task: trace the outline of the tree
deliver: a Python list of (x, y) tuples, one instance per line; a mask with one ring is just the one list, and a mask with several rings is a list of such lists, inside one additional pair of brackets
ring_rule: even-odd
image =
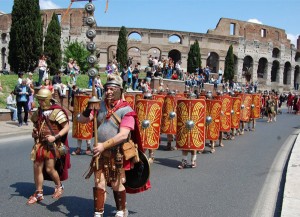
[(79, 66), (81, 71), (86, 72), (89, 68), (90, 67), (87, 61), (87, 59), (90, 54), (90, 53), (86, 48), (86, 47), (83, 42), (78, 42), (77, 40), (73, 42), (67, 42), (67, 45), (64, 50), (64, 54), (63, 65), (66, 67), (67, 64), (69, 59), (71, 58), (77, 61), (78, 66)]
[(10, 33), (9, 51), (8, 60), (12, 71), (16, 72), (21, 71), (32, 71), (37, 65), (39, 57), (42, 53), (43, 33), (43, 29), (41, 15), (40, 13), (39, 0), (14, 0), (13, 10), (11, 15), (12, 17), (12, 21)]
[(126, 66), (127, 61), (128, 57), (127, 50), (127, 31), (125, 27), (123, 26), (122, 26), (119, 32), (119, 36), (117, 46), (116, 56), (117, 60), (118, 61), (120, 65), (120, 69), (118, 70), (122, 70), (124, 66)]
[(51, 75), (55, 74), (56, 72), (60, 70), (62, 61), (62, 55), (60, 39), (61, 39), (61, 28), (59, 23), (58, 16), (54, 13), (53, 12), (52, 18), (48, 26), (44, 44), (44, 53), (47, 57), (47, 62), (49, 70)]
[(225, 81), (233, 81), (234, 77), (234, 61), (233, 48), (231, 44), (227, 52), (227, 54), (225, 60), (224, 78)]
[(201, 58), (200, 47), (197, 39), (190, 47), (190, 50), (188, 54), (187, 65), (187, 71), (190, 73), (195, 73), (197, 68), (201, 68)]

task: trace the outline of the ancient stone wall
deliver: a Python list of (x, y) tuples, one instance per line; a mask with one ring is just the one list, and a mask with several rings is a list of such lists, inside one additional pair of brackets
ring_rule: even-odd
[[(235, 77), (238, 82), (245, 83), (246, 81), (244, 74), (247, 69), (251, 74), (251, 79), (247, 82), (252, 82), (259, 81), (259, 84), (267, 89), (273, 88), (282, 89), (293, 89), (294, 83), (300, 83), (299, 69), (300, 63), (300, 43), (300, 38), (297, 42), (297, 47), (291, 45), (284, 30), (274, 27), (225, 18), (221, 18), (217, 24), (215, 29), (208, 30), (206, 34), (200, 33), (155, 29), (133, 28), (127, 28), (128, 36), (135, 32), (140, 35), (141, 40), (128, 40), (128, 47), (129, 53), (134, 59), (134, 63), (139, 62), (143, 69), (147, 64), (149, 55), (155, 56), (166, 59), (170, 56), (182, 61), (181, 68), (186, 71), (187, 65), (187, 58), (190, 47), (197, 39), (200, 46), (202, 62), (202, 67), (209, 65), (214, 72), (218, 72), (221, 67), (224, 71), (225, 58), (229, 47), (232, 44), (234, 53), (235, 63), (234, 67), (236, 75)], [(62, 37), (61, 42), (63, 50), (66, 41), (71, 41), (76, 40), (85, 42), (87, 39), (85, 35), (87, 27), (85, 23), (86, 14), (84, 9), (71, 9), (66, 15), (66, 9), (58, 9), (56, 10), (43, 10), (42, 14), (44, 22), (44, 32), (46, 30), (53, 13), (60, 15), (62, 31)], [(98, 26), (96, 30), (98, 35), (95, 39), (100, 57), (99, 61), (100, 67), (104, 68), (109, 60), (112, 60), (115, 56), (119, 31), (120, 27), (104, 27)], [(0, 46), (1, 52), (0, 65), (0, 69), (3, 69), (3, 65), (7, 62), (9, 35), (11, 20), (11, 14), (0, 15), (0, 31), (1, 35)], [(171, 36), (179, 37), (179, 41), (174, 43), (169, 40)]]

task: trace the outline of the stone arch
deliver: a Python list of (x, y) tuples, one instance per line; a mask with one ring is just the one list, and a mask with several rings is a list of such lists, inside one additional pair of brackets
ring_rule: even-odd
[(112, 61), (112, 60), (116, 59), (116, 55), (117, 47), (116, 45), (112, 45), (108, 47), (107, 50), (107, 59), (108, 61)]
[(275, 58), (280, 58), (280, 52), (279, 48), (275, 48), (277, 47), (273, 48), (272, 53), (272, 57)]
[(133, 42), (141, 42), (142, 40), (142, 34), (136, 31), (132, 31), (134, 32), (130, 32), (128, 35), (128, 41)]
[(158, 61), (161, 57), (161, 50), (160, 49), (156, 47), (153, 47), (149, 49), (148, 52), (148, 58), (150, 55), (154, 58), (157, 57)]
[(170, 51), (169, 51), (168, 55), (168, 59), (170, 56), (174, 62), (174, 67), (176, 63), (176, 62), (181, 60), (181, 52), (175, 49), (174, 49)]
[(6, 69), (6, 49), (4, 46), (1, 50), (1, 62), (2, 70)]
[(258, 67), (257, 72), (257, 78), (261, 78), (262, 79), (267, 80), (268, 63), (268, 60), (265, 58), (263, 57), (259, 59)]
[(219, 69), (219, 55), (215, 52), (210, 52), (206, 61), (206, 66), (210, 66), (208, 67), (210, 68), (212, 73), (217, 73)]
[(294, 86), (295, 90), (299, 90), (300, 78), (300, 69), (299, 65), (297, 65), (295, 66), (294, 75)]
[(178, 44), (182, 44), (182, 38), (177, 34), (173, 34), (169, 36), (168, 41), (169, 43)]
[(244, 77), (245, 77), (248, 82), (253, 78), (253, 58), (250, 56), (248, 55), (244, 57), (243, 64), (243, 69), (242, 69)]
[(271, 75), (271, 82), (279, 82), (279, 73), (280, 65), (279, 61), (275, 60), (275, 62), (274, 60), (272, 64)]
[(295, 62), (300, 62), (300, 52), (296, 52), (295, 57)]
[(292, 70), (291, 64), (290, 62), (286, 62), (284, 66), (283, 80), (283, 84), (286, 85), (290, 85), (291, 83), (291, 68)]
[(134, 67), (134, 65), (139, 64), (141, 64), (141, 50), (137, 47), (130, 47), (128, 50), (128, 57), (132, 58), (132, 67)]
[(2, 33), (1, 35), (1, 39), (2, 43), (6, 43), (7, 41), (7, 33)]

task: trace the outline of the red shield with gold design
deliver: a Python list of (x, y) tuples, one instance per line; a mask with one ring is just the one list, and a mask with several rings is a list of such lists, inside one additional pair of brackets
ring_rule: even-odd
[(143, 93), (139, 93), (135, 95), (135, 102), (136, 102), (141, 99), (144, 99), (144, 94)]
[(219, 136), (221, 122), (220, 121), (221, 116), (222, 102), (219, 100), (211, 100), (207, 99), (206, 102), (206, 115), (207, 119), (211, 122), (206, 122), (206, 139), (213, 141), (214, 141), (218, 140)]
[(252, 94), (252, 98), (251, 113), (251, 118), (258, 119), (256, 118), (260, 118), (261, 101), (261, 95), (259, 94)]
[(176, 146), (177, 148), (183, 150), (203, 150), (205, 146), (205, 127), (206, 109), (206, 105), (205, 100), (199, 99), (192, 99), (194, 100), (186, 99), (179, 99), (177, 103), (177, 123)]
[[(73, 118), (72, 133), (72, 137), (78, 139), (84, 140), (91, 139), (93, 134), (93, 124), (94, 123), (90, 122), (86, 124), (78, 123), (77, 118)], [(74, 108), (73, 117), (77, 117), (77, 115), (83, 111), (86, 107), (90, 98), (89, 96), (85, 95), (75, 95), (74, 98)]]
[(233, 100), (232, 107), (233, 112), (231, 122), (231, 127), (235, 129), (238, 129), (240, 124), (241, 110), (241, 97), (232, 97)]
[(177, 100), (176, 96), (173, 96), (167, 95), (164, 100), (164, 102), (162, 112), (161, 132), (162, 133), (175, 135), (176, 134), (177, 116), (176, 112)]
[(242, 99), (241, 112), (241, 116), (240, 120), (243, 121), (248, 122), (250, 118), (251, 112), (252, 96), (251, 94), (241, 94)]
[(222, 96), (216, 96), (215, 99), (217, 100), (221, 100), (222, 104), (221, 114), (220, 121), (221, 119), (220, 131), (223, 132), (229, 132), (231, 128), (231, 117), (232, 101), (232, 97), (228, 95), (224, 95)]
[(166, 95), (154, 94), (151, 96), (154, 98), (152, 99), (162, 103), (163, 106), (164, 102), (164, 99)]
[(133, 110), (134, 108), (135, 110), (135, 96), (130, 94), (126, 94), (124, 95), (125, 101), (127, 101)]
[(136, 104), (136, 111), (138, 119), (138, 124), (141, 136), (142, 144), (145, 149), (158, 149), (159, 145), (160, 137), (160, 128), (162, 113), (162, 103), (159, 102), (154, 100), (150, 100), (142, 99), (143, 100), (138, 100)]

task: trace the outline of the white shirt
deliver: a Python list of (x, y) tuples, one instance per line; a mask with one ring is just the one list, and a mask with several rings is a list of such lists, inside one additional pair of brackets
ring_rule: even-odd
[(16, 103), (16, 99), (10, 94), (7, 98), (7, 105), (15, 105)]

